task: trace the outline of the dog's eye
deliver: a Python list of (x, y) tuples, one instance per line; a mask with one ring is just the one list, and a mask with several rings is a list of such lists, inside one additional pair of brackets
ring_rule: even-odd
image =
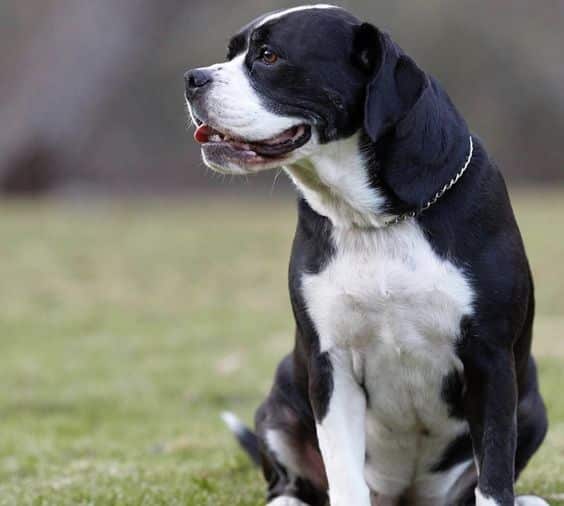
[(268, 65), (272, 65), (276, 63), (278, 61), (279, 57), (277, 54), (268, 48), (263, 48), (260, 54), (260, 58), (264, 63)]

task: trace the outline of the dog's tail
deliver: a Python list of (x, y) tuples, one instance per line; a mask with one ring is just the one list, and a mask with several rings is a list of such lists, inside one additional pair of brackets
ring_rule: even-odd
[(258, 436), (250, 429), (243, 424), (232, 412), (224, 412), (220, 415), (223, 421), (235, 436), (239, 444), (242, 448), (256, 465), (261, 465), (261, 454)]

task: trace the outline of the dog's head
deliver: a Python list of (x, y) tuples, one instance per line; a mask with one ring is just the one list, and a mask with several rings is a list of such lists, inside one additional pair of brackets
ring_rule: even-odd
[[(421, 70), (389, 37), (370, 24), (362, 22), (342, 8), (326, 5), (316, 5), (289, 9), (262, 16), (246, 26), (231, 39), (226, 62), (186, 72), (186, 95), (190, 114), (197, 127), (195, 138), (201, 144), (204, 161), (211, 168), (225, 173), (244, 174), (281, 166), (307, 166), (307, 161), (337, 156), (345, 144), (354, 151), (362, 166), (341, 192), (349, 201), (370, 200), (369, 209), (395, 213), (421, 207), (459, 170), (468, 154), (468, 129), (446, 94), (434, 79)], [(331, 174), (319, 174), (320, 164), (311, 163), (317, 172), (316, 176), (332, 192), (343, 183), (346, 166)], [(356, 183), (355, 196), (351, 199), (350, 182)], [(318, 192), (319, 183), (306, 182)], [(377, 192), (387, 197), (378, 203)], [(347, 143), (349, 138), (356, 144)]]
[(375, 140), (414, 103), (425, 85), (425, 77), (409, 59), (400, 56), (393, 44), (373, 26), (363, 23), (342, 8), (324, 5), (291, 9), (262, 16), (245, 27), (231, 39), (226, 62), (186, 72), (186, 95), (192, 119), (197, 125), (196, 140), (201, 143), (204, 160), (211, 168), (228, 173), (246, 173), (289, 164), (314, 153), (322, 144), (348, 137), (363, 128)]

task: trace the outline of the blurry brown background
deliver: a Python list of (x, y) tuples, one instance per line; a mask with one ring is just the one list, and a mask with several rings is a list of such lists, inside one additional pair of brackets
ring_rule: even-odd
[[(82, 0), (1, 0), (0, 11), (0, 191), (10, 194), (77, 193), (170, 193), (222, 187), (223, 181), (204, 170), (187, 126), (183, 98), (183, 72), (188, 68), (210, 64), (223, 59), (229, 35), (259, 13), (302, 3), (278, 1)], [(428, 0), (419, 2), (353, 0), (337, 2), (392, 33), (395, 40), (425, 68), (441, 80), (475, 131), (483, 139), (511, 182), (564, 182), (564, 1), (556, 0), (537, 2), (510, 0), (455, 2)], [(261, 177), (265, 184), (271, 184), (271, 175)], [(251, 188), (241, 182), (229, 183)]]

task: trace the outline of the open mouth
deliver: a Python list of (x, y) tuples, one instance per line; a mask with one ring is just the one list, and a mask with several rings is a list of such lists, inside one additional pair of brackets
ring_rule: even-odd
[(308, 142), (311, 137), (311, 127), (304, 124), (295, 126), (272, 138), (260, 141), (248, 141), (222, 132), (202, 122), (197, 128), (194, 134), (195, 140), (200, 143), (207, 154), (225, 157), (237, 161), (241, 161), (247, 164), (262, 163), (279, 160)]

